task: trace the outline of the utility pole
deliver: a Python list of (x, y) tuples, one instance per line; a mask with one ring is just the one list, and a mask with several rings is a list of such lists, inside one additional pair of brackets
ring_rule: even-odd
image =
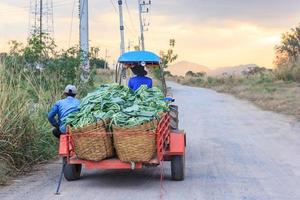
[(110, 56), (108, 54), (108, 50), (106, 47), (105, 54), (105, 64), (104, 69), (108, 69), (108, 60)]
[(123, 10), (123, 4), (122, 0), (118, 0), (119, 9), (119, 13), (120, 27), (120, 34), (121, 38), (120, 49), (120, 54), (122, 55), (125, 51), (125, 43), (124, 28)]
[(79, 13), (80, 21), (80, 42), (81, 60), (81, 64), (82, 70), (81, 79), (83, 82), (87, 82), (89, 78), (89, 72), (90, 70), (88, 52), (89, 54), (89, 32), (88, 13), (88, 0), (80, 0), (79, 7), (80, 15)]
[[(145, 13), (149, 13), (149, 8), (147, 7), (151, 5), (151, 0), (147, 3), (144, 1), (138, 0), (139, 15), (140, 29), (140, 42), (141, 46), (140, 46), (143, 51), (145, 50), (145, 37), (144, 39), (145, 26), (150, 26), (148, 25), (150, 24), (146, 25), (145, 23), (142, 15)], [(146, 10), (145, 8), (146, 6)]]
[(134, 41), (128, 40), (128, 45), (127, 50), (130, 51), (131, 49), (131, 45), (132, 45)]
[(53, 0), (32, 0), (28, 1), (30, 2), (28, 29), (28, 37), (29, 39), (32, 35), (36, 35), (39, 39), (42, 44), (42, 42), (46, 43), (48, 42), (46, 38), (43, 38), (43, 35), (47, 35), (48, 37), (53, 38), (54, 34), (54, 30), (53, 11)]

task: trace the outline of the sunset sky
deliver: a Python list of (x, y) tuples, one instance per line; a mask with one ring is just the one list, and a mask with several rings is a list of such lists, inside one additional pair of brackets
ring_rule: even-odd
[[(172, 38), (176, 39), (176, 51), (179, 55), (179, 60), (185, 60), (195, 62), (210, 67), (216, 67), (255, 63), (259, 65), (271, 67), (274, 57), (274, 45), (278, 44), (282, 33), (297, 25), (300, 21), (300, 0), (294, 0), (181, 0), (152, 0), (151, 13), (145, 17), (150, 23), (149, 30), (146, 34), (146, 49), (157, 52), (168, 48), (168, 40)], [(90, 46), (99, 46), (103, 52), (108, 48), (111, 62), (117, 58), (119, 51), (119, 45), (118, 16), (110, 0), (89, 0), (90, 12)], [(29, 12), (29, 0), (0, 0), (0, 51), (8, 50), (8, 40), (26, 41), (28, 34)], [(54, 22), (55, 38), (59, 47), (64, 48), (68, 47), (72, 15), (73, 0), (54, 0)], [(137, 7), (137, 0), (127, 0), (132, 20), (131, 21), (125, 6), (124, 11), (126, 26), (126, 47), (131, 39), (136, 45), (139, 29)], [(78, 44), (78, 0), (76, 0), (73, 24), (73, 30), (71, 34), (71, 46)], [(112, 0), (115, 6), (117, 6), (117, 0)]]

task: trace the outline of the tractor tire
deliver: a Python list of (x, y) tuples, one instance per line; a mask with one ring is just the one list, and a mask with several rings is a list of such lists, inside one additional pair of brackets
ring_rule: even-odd
[(178, 106), (172, 105), (170, 107), (170, 128), (171, 130), (175, 130), (175, 131), (179, 129), (178, 111)]
[(171, 174), (172, 180), (179, 181), (180, 181), (184, 180), (185, 176), (185, 156), (183, 155), (175, 155), (177, 156), (172, 156), (171, 163)]
[(82, 166), (81, 164), (65, 164), (64, 172), (64, 176), (67, 181), (74, 181), (80, 179), (81, 172)]

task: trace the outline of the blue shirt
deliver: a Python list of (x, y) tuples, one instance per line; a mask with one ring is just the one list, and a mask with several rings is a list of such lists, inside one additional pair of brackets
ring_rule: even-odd
[(138, 90), (140, 86), (145, 85), (149, 88), (152, 88), (152, 79), (148, 77), (144, 76), (137, 76), (130, 78), (130, 79), (128, 83), (128, 87), (132, 89), (134, 91)]
[[(63, 122), (67, 117), (70, 113), (75, 112), (79, 110), (80, 101), (73, 97), (69, 96), (64, 99), (57, 101), (53, 106), (48, 114), (48, 119), (52, 126), (56, 127), (60, 127), (59, 128), (62, 133), (64, 133), (66, 132), (66, 128)], [(58, 122), (55, 118), (56, 115), (58, 115)]]

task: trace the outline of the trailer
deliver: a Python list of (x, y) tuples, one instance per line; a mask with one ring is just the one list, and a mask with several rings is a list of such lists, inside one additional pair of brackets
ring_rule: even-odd
[[(173, 180), (180, 181), (184, 180), (185, 174), (185, 159), (186, 135), (184, 131), (178, 128), (179, 121), (178, 116), (178, 107), (175, 105), (170, 105), (170, 111), (169, 111), (163, 115), (159, 122), (155, 132), (156, 138), (156, 156), (148, 162), (123, 162), (116, 157), (106, 159), (99, 161), (95, 161), (83, 160), (77, 157), (74, 148), (74, 144), (72, 135), (69, 128), (66, 134), (60, 136), (59, 149), (59, 155), (63, 158), (64, 166), (64, 176), (66, 180), (71, 181), (80, 179), (82, 167), (88, 170), (97, 169), (102, 170), (106, 169), (115, 170), (125, 169), (130, 170), (138, 170), (148, 166), (156, 167), (167, 161), (171, 162), (171, 176)], [(148, 67), (160, 67), (162, 73), (164, 73), (160, 64), (160, 59), (155, 53), (144, 51), (132, 51), (124, 54), (119, 58), (116, 73), (116, 81), (120, 81), (119, 77), (124, 76), (124, 70), (128, 69), (134, 64), (143, 62)], [(167, 93), (167, 89), (163, 75), (161, 79), (165, 94)], [(167, 98), (168, 101), (173, 101), (173, 98)]]

